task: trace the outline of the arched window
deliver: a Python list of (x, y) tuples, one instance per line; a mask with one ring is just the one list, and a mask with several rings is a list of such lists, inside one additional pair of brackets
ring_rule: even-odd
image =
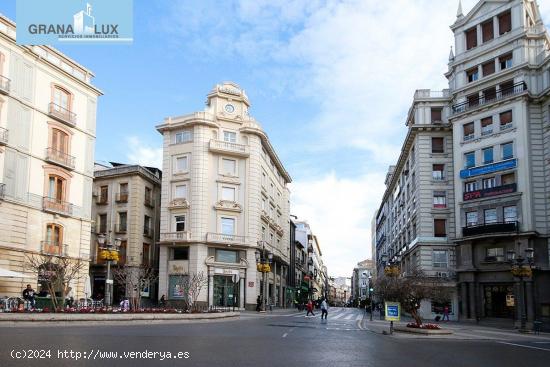
[(54, 109), (59, 112), (71, 111), (71, 95), (68, 91), (64, 89), (59, 86), (55, 85), (53, 88), (53, 95), (52, 97), (54, 105)]
[(62, 254), (63, 248), (63, 227), (57, 224), (53, 223), (48, 223), (46, 227), (46, 236), (43, 247), (42, 251), (47, 254), (56, 255)]
[(52, 134), (51, 147), (54, 151), (63, 153), (68, 154), (69, 140), (69, 135), (63, 131), (59, 129), (53, 128), (52, 130)]
[(65, 201), (66, 185), (66, 180), (62, 177), (55, 175), (49, 175), (48, 182), (48, 197), (54, 200), (59, 203)]

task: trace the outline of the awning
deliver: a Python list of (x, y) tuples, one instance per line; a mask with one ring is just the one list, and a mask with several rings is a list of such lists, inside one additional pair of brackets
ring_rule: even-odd
[(6, 269), (0, 268), (0, 277), (22, 278), (24, 278), (26, 277), (27, 276), (23, 274), (18, 272), (11, 271)]

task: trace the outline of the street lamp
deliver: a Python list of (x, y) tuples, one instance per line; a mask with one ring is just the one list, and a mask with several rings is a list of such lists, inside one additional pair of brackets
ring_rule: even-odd
[(520, 331), (525, 331), (527, 318), (526, 314), (525, 295), (524, 288), (525, 290), (524, 278), (531, 278), (534, 260), (534, 248), (528, 248), (524, 250), (525, 257), (520, 255), (516, 257), (516, 252), (513, 250), (507, 250), (507, 260), (511, 267), (511, 272), (513, 276), (519, 279), (520, 285), (518, 301), (520, 308), (520, 314), (521, 322)]
[(369, 274), (368, 279), (368, 290), (370, 309), (370, 321), (373, 321), (373, 310), (372, 291), (372, 275)]
[[(262, 311), (266, 311), (267, 286), (267, 275), (271, 270), (271, 265), (273, 261), (273, 254), (265, 249), (265, 241), (258, 241), (258, 248), (261, 244), (261, 252), (259, 248), (255, 251), (256, 262), (258, 271), (262, 272), (263, 287)], [(267, 256), (265, 255), (267, 251)]]
[(105, 303), (108, 307), (112, 305), (112, 291), (113, 281), (111, 278), (111, 261), (118, 261), (119, 257), (119, 249), (121, 242), (120, 238), (115, 238), (114, 243), (106, 242), (106, 238), (105, 234), (101, 234), (97, 236), (97, 240), (99, 245), (101, 259), (107, 260), (107, 275), (105, 281)]

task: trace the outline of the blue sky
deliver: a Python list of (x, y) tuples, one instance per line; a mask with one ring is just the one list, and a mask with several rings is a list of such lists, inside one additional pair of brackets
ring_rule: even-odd
[[(453, 37), (449, 27), (456, 18), (457, 0), (396, 0), (392, 1), (358, 0), (234, 0), (230, 1), (134, 0), (134, 43), (130, 45), (71, 45), (58, 48), (96, 73), (95, 83), (105, 94), (98, 103), (96, 160), (160, 164), (161, 138), (154, 128), (166, 116), (184, 114), (203, 109), (206, 95), (215, 84), (230, 79), (246, 90), (252, 104), (251, 114), (262, 123), (294, 181), (291, 186), (292, 213), (308, 220), (318, 236), (331, 275), (350, 276), (353, 266), (370, 255), (370, 222), (384, 191), (383, 179), (388, 166), (396, 161), (405, 132), (404, 120), (415, 90), (423, 88), (442, 89), (446, 87), (444, 74)], [(0, 11), (16, 21), (15, 0), (3, 0)], [(550, 20), (550, 4), (539, 2), (545, 21)], [(476, 0), (463, 0), (464, 12), (470, 11)]]

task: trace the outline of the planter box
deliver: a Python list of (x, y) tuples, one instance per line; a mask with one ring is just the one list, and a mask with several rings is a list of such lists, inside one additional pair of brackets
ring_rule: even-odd
[(425, 335), (449, 335), (454, 333), (450, 330), (446, 329), (441, 329), (437, 330), (429, 329), (411, 328), (404, 326), (394, 326), (394, 331), (402, 332), (406, 332)]

